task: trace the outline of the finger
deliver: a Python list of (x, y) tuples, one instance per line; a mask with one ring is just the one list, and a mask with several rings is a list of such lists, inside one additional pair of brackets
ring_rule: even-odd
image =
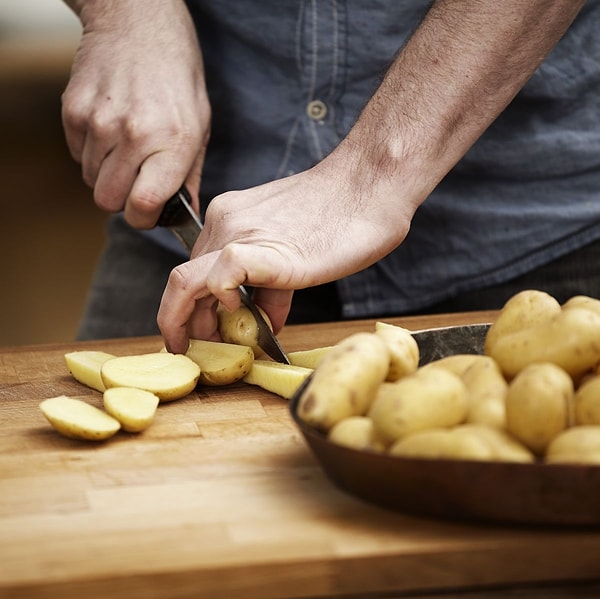
[(94, 187), (94, 201), (101, 209), (113, 212), (117, 212), (123, 210), (134, 183), (138, 174), (140, 158), (132, 152), (124, 152), (122, 145), (106, 155), (100, 166)]
[(240, 301), (237, 292), (237, 286), (247, 284), (254, 287), (273, 289), (291, 290), (295, 287), (304, 287), (304, 281), (293, 281), (293, 271), (276, 250), (250, 244), (228, 243), (218, 254), (218, 258), (206, 276), (206, 285), (211, 294), (218, 298), (228, 310), (235, 310)]
[(192, 162), (173, 153), (163, 152), (156, 152), (145, 159), (134, 182), (125, 204), (124, 216), (126, 220), (132, 227), (140, 229), (147, 229), (152, 227), (156, 224), (165, 202), (172, 197), (186, 179), (190, 170)]
[[(199, 301), (210, 297), (210, 293), (206, 287), (204, 275), (216, 257), (212, 254), (181, 264), (171, 272), (162, 297), (157, 317), (157, 323), (164, 339), (166, 348), (170, 351), (177, 353), (185, 353), (189, 344), (190, 328), (193, 333), (197, 338), (215, 338), (216, 323), (213, 317), (211, 304), (216, 298), (209, 299), (204, 302)], [(194, 314), (197, 308), (199, 314)], [(191, 321), (189, 329), (187, 325)]]
[(86, 120), (81, 110), (72, 98), (68, 87), (63, 94), (61, 99), (62, 103), (61, 110), (61, 118), (67, 146), (72, 157), (77, 163), (81, 163), (86, 131)]
[(292, 290), (284, 290), (261, 288), (256, 288), (253, 293), (253, 299), (268, 315), (272, 325), (276, 335), (283, 327), (290, 312), (293, 294)]

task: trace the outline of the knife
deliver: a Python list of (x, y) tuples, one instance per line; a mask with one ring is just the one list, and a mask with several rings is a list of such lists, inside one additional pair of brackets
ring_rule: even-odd
[[(176, 194), (167, 201), (157, 223), (158, 226), (169, 228), (189, 253), (190, 253), (203, 226), (199, 217), (194, 211), (191, 204), (191, 197), (186, 187), (182, 186)], [(264, 352), (277, 362), (291, 364), (276, 337), (246, 290), (243, 286), (238, 286), (241, 301), (250, 311), (256, 320), (258, 329), (258, 344)]]

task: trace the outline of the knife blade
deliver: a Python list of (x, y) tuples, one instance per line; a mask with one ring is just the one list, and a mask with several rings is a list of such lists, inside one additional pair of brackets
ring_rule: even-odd
[[(157, 223), (158, 226), (169, 228), (187, 250), (190, 253), (203, 226), (200, 218), (194, 211), (191, 204), (191, 197), (186, 187), (182, 186), (174, 196), (169, 199), (165, 205)], [(281, 363), (290, 364), (289, 358), (283, 350), (279, 342), (244, 286), (239, 286), (239, 292), (242, 303), (248, 308), (257, 322), (258, 334), (257, 343), (266, 354), (276, 361)]]

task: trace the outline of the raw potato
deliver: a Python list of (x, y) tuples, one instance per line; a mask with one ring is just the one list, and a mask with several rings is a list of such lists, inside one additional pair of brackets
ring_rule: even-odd
[(476, 360), (466, 369), (461, 377), (467, 389), (469, 397), (469, 407), (466, 422), (484, 424), (501, 429), (505, 428), (506, 422), (505, 400), (508, 388), (508, 384), (495, 360), (487, 356), (480, 356), (480, 359)]
[(312, 369), (280, 363), (268, 360), (259, 360), (255, 359), (249, 372), (242, 380), (247, 383), (258, 386), (268, 391), (276, 394), (286, 399), (290, 399), (305, 380), (313, 371)]
[(545, 322), (558, 315), (561, 311), (561, 307), (558, 301), (548, 293), (537, 290), (524, 290), (512, 296), (504, 305), (494, 322), (489, 329), (485, 339), (484, 353), (490, 355), (493, 347), (502, 336)]
[(325, 355), (329, 353), (333, 346), (326, 346), (308, 350), (304, 350), (287, 353), (290, 364), (307, 368), (315, 369)]
[(392, 456), (411, 458), (480, 460), (490, 461), (493, 457), (493, 450), (482, 437), (470, 431), (466, 431), (459, 427), (450, 429), (442, 428), (435, 428), (418, 431), (410, 434), (396, 441), (390, 448), (389, 452)]
[(396, 381), (407, 375), (412, 374), (417, 370), (419, 363), (419, 346), (409, 330), (401, 327), (382, 322), (376, 322), (375, 329), (376, 334), (383, 340), (387, 347), (390, 354), (390, 361), (388, 373), (386, 380), (391, 381)]
[(367, 450), (379, 452), (384, 451), (385, 447), (381, 439), (379, 439), (375, 431), (373, 422), (368, 416), (351, 416), (340, 421), (333, 426), (328, 434), (328, 439), (334, 443), (358, 450)]
[(44, 400), (39, 405), (42, 412), (51, 425), (62, 435), (72, 439), (98, 441), (107, 439), (116, 434), (121, 427), (120, 422), (100, 409), (81, 400), (62, 395)]
[(433, 428), (410, 434), (394, 443), (390, 449), (390, 454), (395, 456), (410, 457), (457, 459), (527, 463), (533, 462), (535, 458), (531, 452), (517, 441), (502, 431), (485, 425), (464, 424), (451, 428)]
[(151, 425), (155, 416), (159, 402), (159, 398), (154, 394), (141, 389), (126, 387), (115, 387), (106, 390), (103, 395), (103, 404), (107, 413), (119, 421), (124, 431), (137, 433), (143, 431)]
[(101, 368), (104, 362), (116, 356), (102, 351), (85, 350), (66, 353), (64, 356), (67, 368), (75, 380), (89, 387), (104, 393), (105, 387), (101, 377)]
[(195, 362), (185, 355), (162, 352), (116, 357), (104, 363), (101, 370), (102, 379), (107, 389), (114, 387), (134, 387), (146, 390), (158, 396), (161, 402), (172, 401), (186, 396), (196, 387), (200, 374), (200, 368)]
[(382, 339), (374, 333), (361, 332), (350, 335), (339, 343), (324, 357), (301, 395), (298, 406), (298, 416), (309, 425), (321, 430), (328, 431), (339, 421), (350, 416), (365, 415), (380, 384), (386, 379), (390, 359), (388, 350)]
[(374, 421), (376, 430), (385, 442), (391, 443), (411, 433), (430, 428), (455, 426), (463, 422), (468, 414), (468, 392), (461, 378), (442, 367), (420, 369), (414, 374), (392, 383), (386, 382), (380, 386), (368, 414)]
[(219, 342), (191, 339), (186, 355), (194, 361), (200, 368), (199, 382), (206, 385), (215, 386), (228, 385), (240, 380), (250, 371), (254, 358), (253, 350), (248, 346)]
[(496, 461), (528, 463), (533, 463), (535, 460), (535, 455), (524, 445), (507, 432), (496, 427), (483, 424), (466, 424), (460, 426), (464, 434), (468, 433), (479, 436), (490, 448), (492, 452), (491, 460)]
[[(256, 321), (250, 310), (246, 306), (242, 305), (233, 312), (229, 312), (220, 303), (217, 308), (218, 329), (223, 342), (251, 347), (255, 357), (261, 356), (264, 352), (258, 345), (258, 326)], [(265, 312), (259, 307), (257, 308), (271, 329), (272, 331), (272, 326), (269, 318)]]
[(468, 369), (476, 363), (481, 361), (485, 361), (487, 358), (478, 354), (452, 354), (438, 359), (423, 365), (421, 369), (427, 368), (442, 367), (459, 376), (462, 377)]
[(563, 306), (563, 310), (572, 308), (577, 307), (588, 309), (600, 315), (600, 300), (598, 299), (583, 295), (578, 295), (570, 298)]
[(507, 431), (538, 455), (543, 455), (547, 447), (556, 436), (571, 424), (572, 408), (574, 391), (571, 377), (559, 367), (551, 363), (542, 363), (529, 365), (513, 380), (509, 386), (506, 398)]
[(559, 434), (548, 447), (546, 454), (546, 463), (567, 463), (596, 464), (600, 465), (600, 426), (586, 425), (588, 426), (577, 426), (569, 429)]
[(489, 354), (497, 361), (505, 376), (510, 379), (515, 376), (528, 365), (537, 362), (551, 362), (562, 368), (575, 379), (590, 370), (600, 361), (600, 315), (590, 310), (579, 307), (562, 310), (557, 316), (541, 324), (504, 335), (496, 341)]
[(575, 420), (575, 425), (600, 425), (600, 376), (597, 375), (590, 378), (580, 385), (575, 394), (574, 402)]

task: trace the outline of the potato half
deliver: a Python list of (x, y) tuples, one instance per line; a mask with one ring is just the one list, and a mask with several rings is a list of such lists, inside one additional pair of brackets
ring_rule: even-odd
[(108, 439), (118, 432), (121, 427), (119, 421), (100, 409), (79, 399), (62, 395), (44, 400), (39, 405), (43, 414), (50, 423), (61, 435), (73, 439), (96, 441)]
[(115, 387), (106, 390), (103, 395), (103, 404), (106, 412), (118, 420), (121, 424), (123, 429), (128, 432), (141, 432), (151, 425), (155, 416), (159, 402), (159, 398), (154, 394), (141, 389), (126, 387)]
[(64, 356), (67, 368), (75, 380), (89, 387), (102, 392), (106, 389), (101, 377), (101, 367), (107, 360), (116, 357), (108, 352), (89, 350), (82, 350), (66, 353)]
[(161, 402), (172, 401), (186, 396), (196, 387), (200, 374), (200, 367), (191, 359), (184, 355), (164, 352), (117, 357), (106, 361), (102, 366), (101, 373), (102, 379), (107, 389), (114, 387), (133, 387), (143, 389), (157, 395)]
[(251, 369), (254, 358), (253, 350), (248, 346), (219, 342), (192, 339), (186, 355), (200, 367), (200, 375), (199, 382), (206, 385), (217, 386), (231, 384), (242, 379)]

